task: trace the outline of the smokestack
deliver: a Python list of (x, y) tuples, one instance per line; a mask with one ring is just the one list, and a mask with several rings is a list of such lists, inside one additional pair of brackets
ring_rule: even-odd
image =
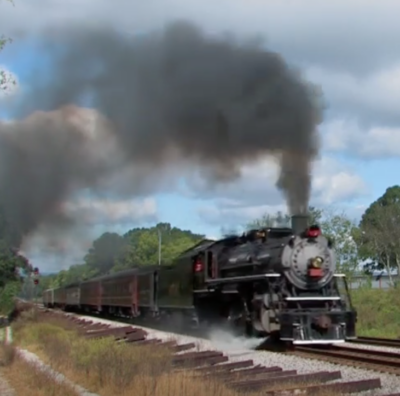
[(309, 225), (309, 216), (307, 215), (293, 215), (291, 218), (292, 229), (293, 229), (296, 234), (299, 234), (303, 232)]

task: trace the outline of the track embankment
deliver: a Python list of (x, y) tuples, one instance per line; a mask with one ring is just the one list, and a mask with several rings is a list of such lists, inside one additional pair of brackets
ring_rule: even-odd
[[(329, 394), (354, 393), (381, 388), (381, 381), (379, 377), (353, 381), (344, 381), (340, 370), (329, 371), (323, 370), (315, 372), (301, 373), (291, 368), (278, 365), (265, 366), (255, 363), (253, 359), (232, 361), (228, 355), (223, 352), (214, 350), (196, 350), (196, 343), (186, 343), (180, 344), (174, 340), (167, 340), (155, 337), (143, 329), (128, 325), (114, 328), (111, 324), (103, 323), (87, 318), (69, 315), (67, 321), (75, 326), (81, 336), (90, 339), (112, 338), (116, 343), (125, 344), (127, 348), (132, 348), (149, 345), (166, 348), (172, 352), (172, 371), (177, 372), (188, 372), (195, 379), (201, 379), (201, 381), (216, 381), (238, 394), (247, 393), (269, 395), (307, 394), (325, 395)], [(46, 311), (46, 315), (50, 316), (63, 314), (52, 311)]]

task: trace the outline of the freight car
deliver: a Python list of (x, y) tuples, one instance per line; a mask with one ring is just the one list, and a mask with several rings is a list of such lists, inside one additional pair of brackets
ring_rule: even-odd
[(266, 228), (250, 231), (240, 236), (233, 236), (216, 241), (204, 240), (181, 254), (172, 266), (146, 266), (96, 278), (60, 289), (45, 291), (43, 298), (45, 305), (69, 309), (130, 317), (134, 320), (149, 318), (178, 326), (179, 322), (200, 326), (217, 324), (230, 327), (248, 335), (264, 337), (270, 336), (295, 344), (326, 344), (342, 342), (355, 337), (356, 312), (352, 306), (345, 277), (341, 274), (335, 274), (336, 260), (332, 241), (323, 236), (318, 226), (309, 226), (307, 216), (292, 216), (292, 228)]

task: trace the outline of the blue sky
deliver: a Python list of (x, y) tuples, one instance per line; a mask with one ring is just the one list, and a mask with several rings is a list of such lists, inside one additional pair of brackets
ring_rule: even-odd
[[(329, 108), (321, 128), (323, 146), (319, 160), (315, 164), (311, 203), (319, 206), (344, 208), (351, 217), (359, 218), (366, 207), (390, 186), (399, 183), (398, 170), (400, 166), (400, 114), (398, 107), (400, 96), (400, 48), (392, 36), (400, 37), (400, 29), (392, 11), (399, 5), (390, 1), (373, 1), (363, 5), (362, 17), (356, 0), (338, 1), (334, 5), (308, 0), (300, 0), (296, 3), (274, 0), (264, 4), (254, 1), (250, 7), (244, 0), (232, 0), (229, 15), (224, 12), (225, 2), (218, 5), (211, 1), (197, 2), (178, 0), (164, 0), (165, 11), (151, 12), (151, 4), (138, 6), (126, 0), (120, 3), (120, 10), (116, 10), (106, 0), (82, 0), (79, 4), (80, 13), (57, 0), (51, 5), (42, 0), (49, 7), (39, 16), (26, 19), (32, 10), (28, 0), (20, 0), (15, 7), (1, 6), (6, 18), (5, 33), (15, 37), (14, 42), (0, 54), (0, 64), (17, 76), (21, 92), (28, 89), (33, 69), (46, 73), (45, 60), (36, 39), (25, 39), (44, 27), (81, 20), (82, 15), (91, 15), (92, 20), (104, 21), (132, 33), (132, 18), (135, 19), (135, 30), (142, 32), (159, 28), (164, 23), (179, 17), (193, 20), (211, 32), (229, 30), (239, 34), (260, 33), (267, 35), (269, 45), (294, 65), (300, 65), (307, 78), (321, 86)], [(158, 221), (169, 222), (176, 226), (215, 237), (219, 236), (222, 227), (229, 228), (242, 225), (267, 211), (285, 210), (285, 203), (281, 194), (275, 189), (276, 169), (267, 161), (262, 164), (243, 170), (244, 177), (229, 185), (220, 187), (211, 193), (206, 193), (200, 179), (181, 184), (178, 189), (146, 197), (145, 210), (140, 207), (141, 198), (137, 200), (135, 208), (131, 208), (125, 201), (118, 208), (118, 215), (107, 220), (107, 213), (98, 224), (92, 219), (92, 234), (107, 229), (122, 232), (136, 226), (148, 226)], [(43, 249), (34, 249), (33, 260), (45, 260), (49, 269), (54, 269), (53, 258), (44, 259)], [(378, 12), (386, 22), (371, 19)], [(7, 119), (8, 113), (2, 105), (1, 116)], [(66, 258), (61, 266), (67, 266), (72, 258)], [(369, 37), (375, 37), (368, 45), (364, 42)]]

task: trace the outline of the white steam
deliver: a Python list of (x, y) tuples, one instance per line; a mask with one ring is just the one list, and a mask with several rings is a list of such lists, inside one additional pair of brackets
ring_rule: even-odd
[(221, 351), (226, 352), (237, 354), (241, 354), (246, 353), (252, 351), (261, 344), (265, 340), (258, 338), (250, 338), (242, 336), (238, 336), (224, 329), (214, 329), (209, 332), (208, 338), (213, 345), (216, 349)]

